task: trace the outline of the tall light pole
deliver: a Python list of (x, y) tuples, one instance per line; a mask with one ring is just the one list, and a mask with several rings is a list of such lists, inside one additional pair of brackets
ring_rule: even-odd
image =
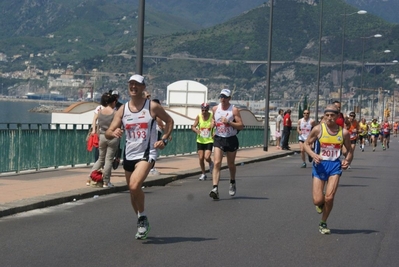
[(346, 8), (344, 8), (344, 14), (340, 14), (343, 16), (343, 23), (342, 38), (341, 57), (341, 68), (340, 79), (341, 77), (340, 83), (339, 100), (342, 107), (342, 99), (343, 81), (343, 75), (344, 69), (343, 71), (344, 65), (344, 55), (345, 39), (346, 21), (346, 17), (349, 16), (356, 14), (362, 15), (367, 13), (368, 12), (364, 10), (360, 10), (356, 12), (347, 14), (346, 12)]
[[(383, 120), (384, 120), (385, 106), (385, 90), (382, 84), (382, 103), (383, 101), (382, 106), (382, 108), (381, 113), (380, 113)], [(391, 50), (384, 50), (384, 71), (386, 68), (386, 54), (391, 53)]]
[(138, 31), (136, 49), (136, 73), (142, 75), (143, 73), (143, 51), (144, 35), (144, 31), (145, 11), (145, 0), (139, 0), (138, 19)]
[[(395, 87), (393, 87), (393, 90), (392, 94), (393, 98), (392, 103), (392, 124), (394, 123), (395, 107)], [(392, 62), (396, 65), (398, 62), (398, 60), (393, 60)]]
[(365, 41), (366, 39), (375, 38), (379, 38), (383, 36), (380, 34), (376, 34), (371, 36), (365, 37), (361, 37), (362, 41), (362, 64), (361, 79), (361, 83), (360, 100), (359, 106), (360, 112), (360, 121), (362, 118), (362, 98), (364, 85), (363, 80), (364, 67), (364, 63), (365, 45)]
[(268, 55), (267, 76), (267, 84), (265, 94), (265, 108), (264, 129), (264, 144), (263, 149), (264, 151), (268, 151), (268, 146), (269, 140), (268, 136), (269, 116), (269, 103), (270, 95), (271, 65), (271, 61), (272, 41), (273, 19), (273, 10), (274, 0), (269, 1), (270, 5), (270, 9), (269, 26), (269, 30), (268, 51)]
[[(384, 53), (386, 54), (392, 52), (389, 50), (385, 50), (382, 52), (376, 53), (375, 57), (374, 70), (374, 82), (375, 90), (373, 90), (373, 94), (372, 107), (372, 117), (373, 119), (375, 114), (374, 109), (375, 107), (374, 102), (375, 94), (378, 89), (378, 87), (376, 81), (376, 77), (377, 59), (377, 55), (382, 54), (380, 53)], [(378, 94), (377, 97), (377, 101), (379, 104), (378, 98)]]
[(322, 40), (323, 20), (323, 0), (320, 0), (320, 21), (319, 38), (319, 42), (318, 61), (318, 68), (317, 87), (316, 101), (315, 120), (317, 124), (319, 121), (318, 116), (319, 104), (320, 84), (320, 79), (321, 59), (321, 48)]

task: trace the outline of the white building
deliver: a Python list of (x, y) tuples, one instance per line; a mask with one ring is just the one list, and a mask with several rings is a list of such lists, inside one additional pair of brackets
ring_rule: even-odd
[[(175, 125), (192, 125), (196, 117), (201, 111), (200, 107), (202, 103), (207, 102), (208, 91), (207, 87), (195, 81), (183, 80), (170, 84), (167, 88), (166, 112), (173, 118)], [(61, 112), (53, 112), (51, 115), (51, 123), (68, 124), (91, 124), (94, 114), (94, 109), (100, 104), (95, 102), (80, 102), (73, 104)], [(263, 120), (258, 120), (251, 111), (244, 109), (240, 112), (245, 126), (263, 126), (264, 124)]]

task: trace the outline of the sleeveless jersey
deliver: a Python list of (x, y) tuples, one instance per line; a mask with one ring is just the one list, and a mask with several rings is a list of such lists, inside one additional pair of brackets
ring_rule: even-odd
[(370, 129), (371, 133), (375, 135), (375, 134), (379, 134), (379, 126), (381, 126), (377, 123), (371, 123), (370, 125)]
[(343, 131), (342, 127), (339, 126), (339, 130), (337, 134), (333, 135), (328, 132), (327, 127), (325, 123), (321, 123), (321, 131), (319, 139), (318, 137), (318, 142), (316, 142), (316, 148), (315, 152), (321, 156), (323, 161), (324, 160), (329, 161), (334, 161), (339, 160), (339, 159), (341, 155), (341, 148), (343, 144), (344, 140), (343, 135)]
[(303, 118), (301, 119), (300, 120), (300, 125), (301, 135), (299, 135), (299, 140), (301, 141), (305, 141), (308, 137), (312, 128), (312, 121), (313, 120), (309, 119), (307, 121)]
[(353, 121), (350, 126), (348, 130), (350, 135), (350, 139), (352, 140), (356, 140), (357, 138), (357, 123), (358, 125), (357, 121)]
[(360, 122), (359, 124), (359, 128), (360, 132), (359, 135), (363, 136), (367, 135), (367, 127), (368, 129), (367, 123), (364, 123)]
[(211, 125), (212, 121), (212, 117), (213, 115), (211, 111), (208, 120), (204, 121), (202, 114), (199, 114), (198, 119), (199, 117), (199, 122), (197, 127), (199, 128), (200, 132), (201, 133), (197, 135), (197, 143), (204, 144), (214, 143), (213, 142)]
[(134, 112), (130, 111), (129, 107), (129, 103), (124, 104), (124, 111), (122, 120), (125, 130), (126, 139), (125, 152), (127, 160), (139, 160), (143, 159), (148, 160), (156, 160), (157, 156), (157, 151), (154, 147), (154, 144), (157, 140), (156, 120), (151, 116), (150, 111), (150, 103), (151, 101), (147, 99), (142, 109), (138, 112)]
[(109, 127), (114, 117), (115, 113), (115, 111), (112, 112), (114, 113), (107, 115), (105, 115), (100, 112), (98, 114), (98, 121), (99, 133), (101, 134), (105, 134), (106, 131)]
[(384, 122), (382, 126), (383, 132), (384, 133), (386, 134), (390, 132), (389, 125), (389, 123), (388, 122)]
[(219, 104), (214, 115), (216, 127), (216, 132), (215, 134), (220, 137), (229, 137), (234, 136), (237, 134), (237, 130), (228, 124), (226, 124), (221, 121), (223, 117), (227, 117), (226, 118), (229, 122), (233, 121), (234, 118), (233, 113), (233, 109), (234, 105), (230, 104), (229, 108), (227, 110), (223, 110), (221, 106), (221, 104)]

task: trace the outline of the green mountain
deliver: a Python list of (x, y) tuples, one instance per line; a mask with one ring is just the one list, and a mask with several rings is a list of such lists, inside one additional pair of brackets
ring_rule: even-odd
[[(244, 98), (250, 95), (264, 96), (265, 65), (260, 66), (255, 72), (251, 72), (248, 65), (239, 62), (249, 60), (258, 61), (267, 60), (269, 18), (270, 10), (268, 5), (262, 5), (223, 23), (209, 28), (186, 33), (177, 33), (167, 36), (154, 36), (145, 39), (145, 55), (171, 57), (175, 59), (155, 63), (147, 60), (145, 64), (145, 73), (147, 73), (154, 88), (165, 88), (168, 82), (183, 79), (196, 79), (211, 88), (211, 95), (216, 95), (219, 89), (224, 86), (236, 89), (237, 98)], [(347, 60), (361, 62), (363, 41), (365, 45), (364, 62), (388, 62), (399, 57), (399, 27), (370, 14), (360, 15), (355, 13), (359, 10), (340, 0), (324, 1), (322, 45), (321, 52), (323, 63), (328, 61), (329, 65), (321, 69), (322, 92), (328, 98), (328, 93), (338, 91), (340, 86), (340, 78), (342, 39), (344, 18), (342, 14), (346, 10), (344, 62), (344, 93), (354, 87), (361, 88), (361, 67), (347, 64)], [(317, 1), (304, 1), (286, 0), (276, 2), (274, 9), (272, 61), (302, 62), (300, 63), (288, 63), (281, 67), (273, 70), (273, 78), (272, 99), (281, 99), (286, 91), (294, 99), (301, 94), (309, 94), (314, 100), (314, 89), (317, 85), (317, 72), (318, 48), (320, 17), (320, 6)], [(364, 74), (364, 87), (373, 87), (378, 82), (386, 88), (393, 86), (392, 80), (387, 77), (385, 72), (376, 78), (371, 75)], [(213, 64), (209, 62), (195, 62), (200, 58), (207, 58), (223, 60), (237, 60), (227, 64)], [(119, 49), (128, 50), (132, 55), (136, 49), (130, 45), (122, 45)], [(366, 38), (377, 33), (383, 35), (383, 38)], [(393, 51), (388, 56), (381, 52), (387, 49)], [(379, 69), (378, 74), (385, 70)]]
[[(187, 33), (180, 33), (159, 37), (155, 36), (146, 39), (145, 46), (145, 53), (149, 55), (168, 55), (178, 53), (185, 53), (195, 57), (208, 58), (247, 60), (267, 60), (268, 33), (269, 27), (269, 9), (268, 5), (262, 5), (230, 20), (225, 23), (209, 28)], [(301, 56), (317, 58), (317, 49), (313, 49), (318, 39), (319, 33), (320, 9), (319, 5), (311, 5), (294, 0), (277, 1), (274, 9), (273, 32), (273, 60), (294, 60)], [(360, 59), (359, 46), (362, 42), (361, 37), (379, 33), (386, 37), (375, 42), (376, 46), (386, 46), (389, 41), (395, 42), (394, 30), (398, 28), (375, 16), (367, 14), (366, 15), (348, 16), (346, 20), (346, 54), (351, 60)], [(343, 23), (342, 14), (345, 7), (348, 13), (353, 13), (358, 10), (347, 5), (341, 0), (329, 0), (324, 5), (323, 30), (323, 38), (325, 43), (323, 49), (323, 56), (325, 60), (339, 60), (341, 53), (341, 46)]]
[[(73, 62), (99, 55), (106, 55), (109, 49), (123, 42), (131, 42), (137, 34), (137, 6), (126, 0), (71, 0), (67, 1), (59, 0), (6, 0), (0, 2), (1, 15), (0, 20), (0, 51), (10, 56), (21, 55), (26, 59), (26, 55), (39, 53), (46, 56), (53, 63)], [(196, 29), (200, 27), (187, 20), (148, 8), (145, 16), (146, 30), (146, 36), (172, 33)]]
[[(165, 99), (165, 87), (171, 82), (181, 79), (195, 79), (210, 87), (210, 96), (216, 96), (221, 87), (232, 87), (238, 98), (253, 97), (264, 98), (266, 64), (260, 64), (255, 70), (242, 61), (267, 61), (270, 7), (266, 4), (262, 4), (222, 23), (211, 27), (199, 29), (197, 25), (184, 19), (195, 13), (202, 14), (220, 13), (233, 10), (228, 4), (239, 1), (178, 1), (168, 0), (162, 1), (148, 0), (146, 9), (144, 74), (148, 77), (149, 90), (160, 99)], [(24, 68), (27, 60), (38, 68), (48, 69), (54, 65), (64, 67), (71, 65), (73, 69), (89, 70), (96, 69), (102, 72), (115, 72), (119, 73), (134, 72), (134, 56), (136, 52), (137, 10), (128, 0), (91, 0), (81, 1), (17, 0), (6, 5), (1, 4), (3, 15), (0, 19), (4, 27), (0, 31), (1, 52), (11, 55), (21, 54), (21, 57), (0, 64), (1, 69)], [(343, 29), (343, 10), (347, 12), (345, 28), (344, 79), (344, 92), (361, 86), (360, 76), (361, 68), (345, 63), (349, 61), (361, 61), (363, 41), (365, 45), (365, 62), (388, 61), (399, 57), (399, 26), (388, 23), (372, 14), (356, 15), (357, 9), (340, 0), (324, 1), (322, 45), (322, 62), (329, 62), (321, 71), (322, 93), (328, 98), (328, 93), (338, 91)], [(274, 0), (273, 38), (272, 61), (288, 61), (281, 66), (273, 69), (272, 99), (290, 98), (297, 99), (299, 95), (308, 94), (312, 100), (316, 85), (318, 52), (320, 15), (320, 6), (318, 0)], [(126, 84), (123, 78), (117, 84), (114, 77), (100, 82), (102, 87), (124, 89)], [(166, 12), (154, 12), (155, 5), (170, 5), (169, 9), (176, 9), (180, 16), (169, 16)], [(373, 86), (372, 81), (382, 82), (391, 80), (382, 74), (377, 79), (365, 74), (364, 85), (369, 87)], [(374, 39), (361, 39), (379, 33), (384, 38)], [(226, 61), (199, 61), (200, 58), (217, 59)], [(393, 50), (389, 57), (381, 52), (387, 49)], [(45, 55), (38, 58), (37, 53)], [(385, 87), (391, 86), (387, 81)]]
[(269, 0), (244, 0), (246, 1), (238, 0), (182, 0), (146, 0), (146, 6), (149, 6), (157, 10), (161, 10), (166, 13), (186, 19), (204, 27), (210, 27), (224, 22), (231, 18), (239, 15), (268, 1)]

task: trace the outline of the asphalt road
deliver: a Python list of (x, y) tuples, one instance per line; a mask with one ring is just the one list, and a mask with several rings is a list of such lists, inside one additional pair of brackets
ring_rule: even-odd
[(228, 196), (228, 171), (223, 171), (220, 186), (220, 201), (213, 201), (208, 195), (213, 183), (209, 180), (200, 183), (197, 176), (176, 181), (164, 187), (146, 187), (146, 209), (152, 229), (147, 240), (134, 240), (136, 219), (129, 202), (129, 194), (125, 192), (73, 202), (53, 207), (24, 213), (0, 219), (0, 266), (220, 266), (397, 266), (399, 242), (397, 194), (399, 188), (398, 139), (394, 139), (390, 149), (384, 152), (379, 146), (375, 153), (368, 146), (365, 152), (356, 151), (355, 159), (350, 170), (344, 172), (336, 198), (335, 205), (328, 222), (332, 234), (328, 236), (318, 233), (319, 215), (315, 212), (311, 195), (311, 168), (301, 169), (299, 155), (237, 167), (237, 195), (232, 198)]

